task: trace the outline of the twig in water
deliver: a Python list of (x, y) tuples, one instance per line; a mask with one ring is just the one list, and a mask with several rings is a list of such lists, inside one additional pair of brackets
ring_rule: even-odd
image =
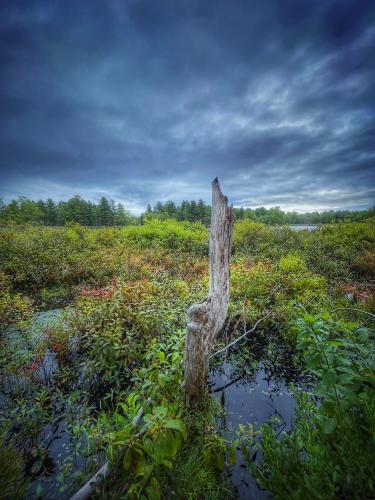
[(257, 320), (253, 327), (249, 330), (247, 331), (237, 339), (229, 344), (225, 347), (217, 351), (211, 355), (209, 359), (211, 359), (217, 355), (225, 351), (230, 348), (236, 344), (246, 336), (254, 331), (260, 322), (264, 320), (269, 316), (270, 312), (265, 316)]

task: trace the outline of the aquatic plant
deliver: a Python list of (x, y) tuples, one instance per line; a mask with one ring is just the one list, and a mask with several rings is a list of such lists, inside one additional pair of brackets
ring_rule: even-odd
[(332, 321), (328, 316), (306, 316), (295, 322), (298, 342), (297, 347), (302, 353), (306, 361), (306, 368), (315, 375), (318, 382), (311, 395), (302, 393), (297, 396), (299, 403), (294, 430), (280, 439), (269, 424), (261, 429), (261, 444), (264, 458), (261, 465), (249, 464), (263, 488), (267, 488), (278, 498), (365, 498), (372, 498), (375, 492), (374, 469), (375, 443), (374, 437), (375, 421), (375, 361), (373, 345), (374, 340), (372, 332), (367, 328)]

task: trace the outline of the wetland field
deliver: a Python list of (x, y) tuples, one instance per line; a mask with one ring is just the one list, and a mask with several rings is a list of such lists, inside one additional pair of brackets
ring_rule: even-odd
[(153, 218), (138, 226), (86, 228), (74, 222), (63, 227), (16, 225), (0, 232), (0, 440), (0, 498), (40, 498), (61, 500), (72, 496), (108, 460), (110, 473), (94, 493), (93, 498), (189, 499), (262, 498), (296, 499), (375, 498), (375, 221), (373, 217), (361, 222), (344, 222), (311, 227), (268, 226), (245, 219), (235, 222), (231, 266), (231, 297), (227, 320), (214, 348), (221, 349), (260, 321), (256, 329), (230, 350), (212, 359), (206, 400), (199, 411), (186, 412), (182, 385), (186, 313), (190, 305), (206, 297), (208, 286), (208, 230), (203, 224)]

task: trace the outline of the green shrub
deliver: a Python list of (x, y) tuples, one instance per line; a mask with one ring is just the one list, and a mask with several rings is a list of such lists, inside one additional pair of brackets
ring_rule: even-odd
[(264, 257), (268, 256), (268, 248), (273, 245), (274, 239), (274, 234), (271, 228), (263, 224), (253, 222), (249, 220), (243, 220), (236, 223), (234, 227), (233, 240), (233, 250), (237, 253), (244, 253), (255, 257), (261, 255)]
[(279, 269), (284, 273), (299, 273), (303, 272), (307, 270), (306, 262), (298, 255), (294, 254), (290, 254), (281, 258), (279, 262)]
[[(270, 425), (264, 426), (261, 431), (261, 443), (263, 451), (263, 461), (261, 465), (249, 464), (262, 487), (269, 489), (276, 498), (311, 498), (315, 499), (350, 498), (373, 498), (375, 494), (375, 433), (375, 359), (371, 332), (366, 328), (334, 322), (327, 317), (306, 316), (295, 322), (298, 346), (306, 361), (307, 369), (315, 375), (318, 383), (313, 389), (312, 397), (307, 393), (297, 394), (299, 406), (293, 431), (279, 439)], [(251, 446), (259, 446), (253, 442)]]
[(160, 220), (155, 218), (148, 221), (142, 226), (129, 226), (121, 230), (124, 240), (129, 243), (144, 248), (163, 248), (185, 252), (193, 252), (202, 255), (208, 254), (208, 233), (206, 228), (200, 223), (178, 222), (172, 219), (168, 220)]
[(354, 271), (364, 276), (371, 278), (375, 277), (375, 252), (368, 251), (364, 254), (357, 257), (353, 262), (352, 267)]
[(14, 323), (19, 323), (23, 321), (28, 320), (33, 312), (32, 301), (19, 293), (11, 293), (11, 279), (4, 273), (0, 271), (0, 329)]

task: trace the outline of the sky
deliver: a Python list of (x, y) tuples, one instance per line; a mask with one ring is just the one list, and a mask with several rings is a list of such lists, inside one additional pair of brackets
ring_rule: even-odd
[(236, 207), (279, 206), (285, 210), (360, 209), (375, 205), (375, 0), (75, 0), (35, 1), (1, 0), (0, 6), (0, 195), (6, 201), (15, 197), (66, 199), (76, 194), (96, 202), (102, 195), (123, 203), (131, 212), (138, 213), (157, 201), (203, 199), (209, 203), (212, 178), (218, 176), (224, 192)]

